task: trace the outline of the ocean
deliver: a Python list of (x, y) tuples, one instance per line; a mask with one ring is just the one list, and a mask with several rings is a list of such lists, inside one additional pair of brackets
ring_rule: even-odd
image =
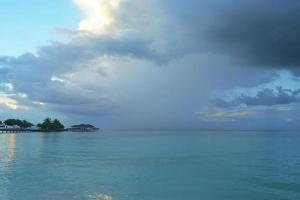
[(277, 200), (293, 200), (300, 199), (300, 136), (299, 132), (230, 131), (104, 131), (93, 133), (34, 133), (0, 134), (0, 200), (264, 200), (268, 199)]

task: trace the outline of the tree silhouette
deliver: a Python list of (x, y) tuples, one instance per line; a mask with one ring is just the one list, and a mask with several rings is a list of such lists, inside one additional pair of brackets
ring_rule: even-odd
[(22, 128), (28, 128), (33, 126), (33, 124), (32, 123), (25, 120), (15, 119), (8, 119), (4, 121), (4, 124), (10, 126), (18, 126)]
[(37, 125), (37, 126), (43, 130), (59, 130), (64, 129), (64, 125), (57, 119), (52, 120), (51, 118), (47, 118), (43, 121), (44, 122)]

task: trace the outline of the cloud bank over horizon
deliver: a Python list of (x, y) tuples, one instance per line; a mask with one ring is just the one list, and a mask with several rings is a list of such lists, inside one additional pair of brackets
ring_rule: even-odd
[(5, 117), (20, 113), (24, 116), (39, 112), (35, 117), (49, 113), (60, 116), (67, 121), (90, 121), (104, 127), (111, 128), (241, 128), (249, 129), (258, 128), (300, 128), (297, 124), (300, 98), (299, 93), (300, 86), (299, 71), (299, 50), (300, 23), (298, 19), (300, 3), (292, 0), (287, 2), (278, 1), (264, 2), (258, 0), (238, 2), (231, 0), (197, 1), (182, 2), (151, 0), (74, 0), (74, 4), (83, 12), (84, 17), (78, 24), (78, 30), (73, 30), (66, 27), (56, 30), (67, 38), (63, 41), (53, 41), (46, 45), (37, 47), (35, 53), (27, 52), (19, 56), (0, 55), (0, 111)]

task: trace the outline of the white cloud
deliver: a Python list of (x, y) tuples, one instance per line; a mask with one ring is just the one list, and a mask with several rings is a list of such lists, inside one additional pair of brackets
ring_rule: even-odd
[(0, 95), (0, 105), (4, 106), (12, 110), (29, 110), (29, 107), (25, 105), (20, 104), (18, 101), (13, 98), (13, 95), (1, 94)]
[(82, 31), (86, 31), (91, 32), (95, 34), (102, 34), (107, 33), (107, 29), (109, 25), (111, 25), (114, 21), (115, 20), (114, 16), (114, 12), (119, 6), (121, 0), (74, 0), (74, 1), (79, 8), (83, 11), (85, 15), (85, 19), (84, 19), (80, 22), (78, 30)]
[(62, 84), (66, 82), (66, 80), (60, 77), (54, 75), (51, 77), (51, 81), (56, 82), (62, 83)]
[(9, 92), (13, 91), (14, 87), (12, 83), (6, 82), (2, 83), (1, 82), (0, 86), (4, 91), (8, 91)]

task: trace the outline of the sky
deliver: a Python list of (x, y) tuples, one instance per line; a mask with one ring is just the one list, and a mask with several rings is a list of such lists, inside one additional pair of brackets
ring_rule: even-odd
[(300, 56), (300, 25), (299, 16), (300, 2), (293, 0), (274, 0), (270, 1), (252, 0), (241, 1), (227, 0), (192, 0), (188, 1), (154, 0), (31, 0), (24, 1), (2, 0), (0, 10), (1, 42), (0, 53), (0, 119), (15, 118), (24, 118), (36, 123), (47, 117), (58, 118), (67, 125), (78, 123), (92, 123), (102, 128), (115, 129), (285, 129), (300, 129), (300, 124)]

